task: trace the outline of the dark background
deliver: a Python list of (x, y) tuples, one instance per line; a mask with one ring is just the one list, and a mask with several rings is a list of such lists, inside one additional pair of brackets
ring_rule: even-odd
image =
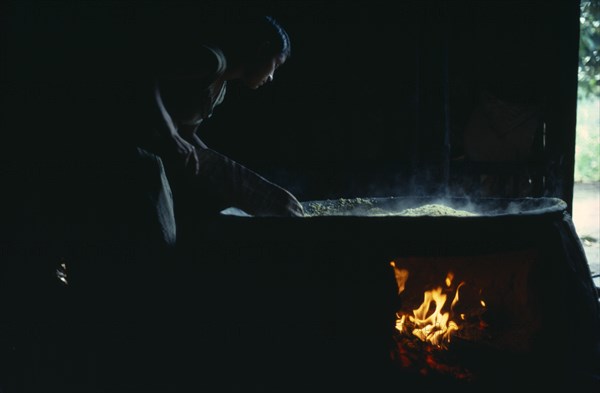
[[(272, 13), (290, 33), (293, 57), (276, 73), (275, 82), (255, 92), (231, 84), (225, 102), (205, 124), (199, 135), (212, 147), (288, 188), (302, 200), (345, 197), (432, 194), (447, 191), (447, 184), (457, 178), (460, 188), (463, 158), (463, 128), (484, 89), (510, 101), (544, 104), (545, 145), (534, 161), (545, 180), (533, 196), (561, 196), (570, 204), (573, 160), (578, 24), (578, 0), (556, 2), (536, 1), (170, 1), (23, 1), (2, 3), (2, 42), (3, 128), (7, 136), (3, 145), (5, 161), (44, 167), (58, 155), (67, 160), (71, 152), (94, 148), (98, 141), (110, 134), (116, 144), (121, 136), (111, 134), (111, 125), (102, 123), (102, 109), (111, 100), (101, 92), (135, 79), (139, 47), (152, 47), (151, 38), (185, 25), (193, 33), (195, 24), (228, 23), (244, 13)], [(55, 147), (72, 149), (56, 154), (49, 153)]]

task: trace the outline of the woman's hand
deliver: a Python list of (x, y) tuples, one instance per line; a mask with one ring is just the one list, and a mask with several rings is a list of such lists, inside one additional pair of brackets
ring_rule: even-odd
[[(189, 170), (193, 175), (198, 175), (200, 165), (197, 151), (193, 144), (187, 141), (181, 136), (177, 127), (164, 105), (160, 91), (157, 83), (154, 87), (154, 97), (160, 118), (158, 130), (166, 139), (169, 145), (167, 148), (167, 154), (177, 165)], [(193, 129), (183, 128), (181, 131), (189, 134), (190, 138), (194, 134), (196, 125)]]
[(291, 217), (300, 217), (304, 216), (304, 210), (300, 202), (296, 198), (295, 196), (285, 189), (273, 184), (273, 191), (269, 195), (262, 207), (264, 212), (258, 215), (269, 215)]
[(177, 133), (170, 134), (170, 142), (172, 145), (170, 149), (174, 154), (176, 156), (174, 158), (176, 162), (188, 170), (195, 175), (199, 173), (199, 160), (197, 151), (195, 147), (190, 143), (183, 138)]

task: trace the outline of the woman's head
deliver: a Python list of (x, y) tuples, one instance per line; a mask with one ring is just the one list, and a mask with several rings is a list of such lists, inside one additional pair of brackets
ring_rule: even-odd
[(227, 69), (236, 79), (240, 79), (245, 86), (255, 89), (272, 80), (276, 69), (288, 59), (291, 53), (291, 45), (289, 36), (283, 28), (272, 16), (262, 16), (257, 18), (242, 20), (226, 26), (226, 32), (216, 39), (214, 45), (222, 50), (227, 61)]
[(274, 18), (267, 16), (238, 18), (221, 24), (218, 19), (211, 23), (191, 24), (182, 19), (183, 26), (179, 26), (162, 41), (165, 45), (157, 55), (159, 70), (157, 76), (165, 104), (170, 113), (179, 120), (194, 118), (211, 111), (206, 109), (214, 103), (213, 83), (220, 88), (224, 80), (236, 79), (248, 88), (255, 89), (271, 81), (277, 68), (286, 62), (291, 53), (290, 39), (287, 33)]

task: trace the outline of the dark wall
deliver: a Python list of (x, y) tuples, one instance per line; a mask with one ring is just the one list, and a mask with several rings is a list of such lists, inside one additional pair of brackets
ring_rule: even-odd
[[(577, 43), (572, 28), (578, 5), (577, 0), (558, 2), (532, 1), (399, 1), (276, 1), (40, 2), (24, 1), (3, 3), (2, 46), (3, 121), (10, 132), (5, 156), (22, 158), (22, 146), (45, 152), (49, 146), (71, 146), (72, 150), (93, 146), (105, 132), (91, 127), (101, 121), (102, 111), (89, 115), (89, 108), (100, 109), (110, 100), (95, 91), (135, 79), (140, 49), (171, 28), (233, 21), (238, 14), (263, 11), (277, 16), (292, 37), (292, 57), (277, 73), (274, 83), (257, 91), (247, 91), (231, 83), (226, 100), (200, 133), (209, 145), (290, 188), (302, 199), (326, 197), (407, 194), (415, 191), (414, 184), (427, 185), (424, 190), (435, 193), (448, 179), (448, 163), (463, 155), (463, 129), (483, 90), (514, 101), (554, 104), (555, 123), (561, 123), (558, 142), (555, 160), (568, 160), (570, 153), (572, 106), (555, 105), (574, 86)], [(561, 174), (568, 180), (568, 169)]]

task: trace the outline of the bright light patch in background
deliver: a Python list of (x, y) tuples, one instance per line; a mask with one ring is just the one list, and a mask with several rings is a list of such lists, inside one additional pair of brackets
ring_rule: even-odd
[(600, 287), (600, 255), (599, 250), (600, 228), (600, 48), (600, 0), (581, 0), (578, 84), (575, 166), (574, 176), (573, 219), (577, 232), (581, 239), (595, 284)]

